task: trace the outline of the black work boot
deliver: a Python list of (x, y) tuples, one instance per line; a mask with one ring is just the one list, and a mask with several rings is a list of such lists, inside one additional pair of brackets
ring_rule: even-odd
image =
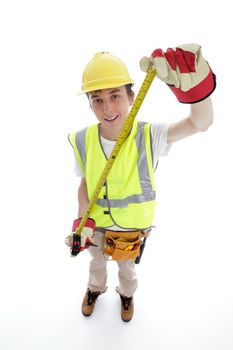
[(121, 302), (121, 317), (124, 322), (127, 322), (131, 320), (133, 316), (134, 308), (133, 297), (128, 297), (121, 295), (120, 294)]
[(83, 315), (88, 317), (89, 316), (92, 314), (95, 306), (96, 300), (100, 294), (100, 292), (91, 292), (89, 288), (88, 288), (84, 297), (82, 304), (82, 311)]

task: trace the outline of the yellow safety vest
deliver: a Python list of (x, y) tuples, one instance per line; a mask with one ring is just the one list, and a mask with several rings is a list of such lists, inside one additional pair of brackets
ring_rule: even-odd
[[(147, 123), (134, 121), (131, 131), (121, 148), (109, 174), (106, 182), (99, 194), (98, 199), (91, 212), (91, 216), (96, 222), (97, 227), (110, 227), (115, 224), (120, 227), (127, 229), (145, 229), (152, 226), (154, 214), (155, 202), (154, 167), (151, 146), (150, 124)], [(80, 131), (69, 134), (69, 140), (74, 150), (78, 162), (83, 170), (86, 179), (88, 196), (90, 200), (106, 163), (107, 159), (101, 144), (100, 133), (100, 124), (96, 124)]]

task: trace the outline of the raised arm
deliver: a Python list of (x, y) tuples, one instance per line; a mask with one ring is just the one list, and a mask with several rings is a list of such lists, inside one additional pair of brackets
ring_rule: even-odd
[(207, 61), (203, 58), (200, 45), (196, 44), (184, 44), (173, 49), (169, 48), (165, 53), (160, 49), (154, 50), (150, 57), (143, 57), (140, 62), (141, 69), (146, 72), (151, 64), (155, 66), (157, 73), (157, 77), (168, 85), (171, 90), (175, 95), (179, 102), (191, 104), (190, 111), (190, 115), (186, 118), (178, 122), (171, 125), (168, 130), (168, 144), (192, 135), (198, 132), (206, 131), (213, 121), (213, 110), (210, 96), (216, 87), (216, 79)]

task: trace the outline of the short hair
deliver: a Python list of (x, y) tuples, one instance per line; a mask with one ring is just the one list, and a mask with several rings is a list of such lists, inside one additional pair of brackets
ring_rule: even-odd
[(132, 89), (133, 84), (131, 83), (125, 85), (128, 96), (130, 96), (131, 97), (134, 93)]

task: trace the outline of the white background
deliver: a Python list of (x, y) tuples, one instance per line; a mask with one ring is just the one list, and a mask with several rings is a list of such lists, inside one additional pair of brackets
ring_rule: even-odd
[[(232, 12), (228, 1), (146, 1), (54, 1), (50, 0), (30, 1), (1, 1), (0, 12), (0, 119), (1, 180), (0, 184), (1, 220), (0, 266), (1, 270), (0, 307), (0, 350), (103, 349), (212, 350), (231, 350), (233, 346), (232, 209), (232, 67)], [(127, 65), (136, 82), (135, 89), (137, 93), (144, 76), (138, 65), (141, 56), (149, 55), (154, 48), (165, 48), (196, 41), (202, 45), (203, 54), (217, 75), (217, 88), (213, 95), (215, 121), (207, 133), (197, 135), (173, 145), (169, 157), (161, 159), (156, 175), (158, 204), (155, 221), (156, 229), (149, 240), (141, 263), (138, 267), (139, 287), (135, 297), (135, 316), (128, 325), (120, 320), (120, 303), (114, 289), (117, 282), (117, 270), (114, 263), (109, 263), (109, 290), (98, 300), (95, 313), (89, 320), (81, 316), (80, 307), (87, 281), (89, 256), (88, 251), (72, 260), (62, 240), (69, 232), (77, 211), (76, 194), (78, 180), (73, 173), (73, 153), (67, 141), (67, 134), (95, 122), (85, 96), (75, 96), (79, 90), (83, 68), (95, 51), (109, 51), (122, 59)], [(166, 86), (156, 79), (137, 118), (154, 122), (174, 122), (188, 116), (190, 106), (179, 104)]]

